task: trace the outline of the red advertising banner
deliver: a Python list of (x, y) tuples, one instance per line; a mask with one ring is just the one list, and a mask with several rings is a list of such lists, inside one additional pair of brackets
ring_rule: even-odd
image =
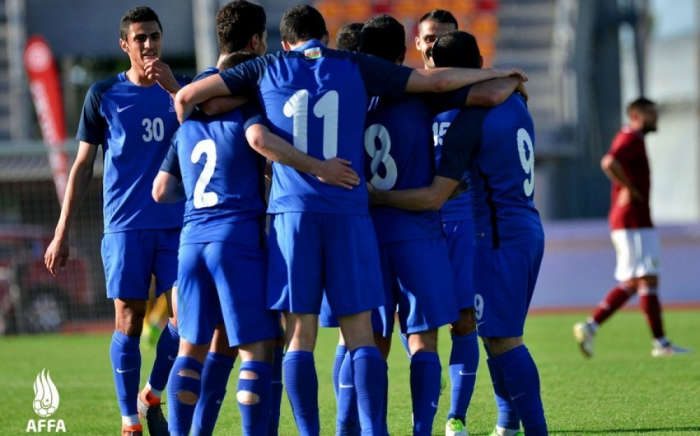
[(29, 86), (44, 141), (48, 149), (49, 160), (59, 201), (62, 203), (69, 174), (68, 156), (64, 149), (66, 138), (65, 120), (61, 87), (58, 70), (49, 45), (43, 37), (35, 35), (27, 40), (24, 52), (24, 63), (28, 78)]

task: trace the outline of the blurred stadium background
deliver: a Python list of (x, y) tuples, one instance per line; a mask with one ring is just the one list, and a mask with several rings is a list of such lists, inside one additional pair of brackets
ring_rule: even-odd
[[(697, 114), (700, 107), (700, 0), (635, 0), (319, 0), (313, 3), (325, 16), (333, 39), (342, 24), (362, 21), (378, 13), (389, 13), (406, 25), (409, 67), (422, 67), (414, 42), (418, 18), (433, 8), (451, 9), (463, 29), (476, 35), (488, 66), (521, 66), (531, 78), (527, 85), (537, 136), (536, 203), (544, 219), (548, 237), (544, 264), (533, 304), (535, 308), (564, 308), (593, 305), (613, 283), (614, 256), (605, 220), (609, 202), (609, 184), (598, 164), (624, 119), (624, 105), (642, 93), (660, 104), (660, 131), (647, 139), (653, 170), (652, 211), (662, 235), (663, 255), (662, 294), (665, 302), (679, 305), (699, 303), (700, 265), (700, 125)], [(112, 304), (105, 298), (104, 279), (99, 249), (102, 227), (101, 194), (101, 163), (71, 232), (72, 259), (58, 280), (46, 274), (42, 258), (60, 211), (49, 155), (33, 105), (23, 60), (26, 42), (33, 35), (42, 35), (52, 49), (59, 75), (67, 140), (51, 143), (66, 151), (70, 162), (78, 146), (74, 137), (85, 92), (92, 83), (128, 69), (128, 60), (118, 46), (119, 20), (127, 8), (147, 3), (159, 14), (164, 27), (163, 58), (175, 72), (191, 75), (215, 63), (217, 52), (212, 20), (222, 0), (61, 0), (0, 0), (0, 333), (70, 330), (87, 323), (111, 322)], [(285, 9), (299, 2), (291, 0), (258, 0), (268, 11), (269, 50), (280, 48), (278, 23)]]

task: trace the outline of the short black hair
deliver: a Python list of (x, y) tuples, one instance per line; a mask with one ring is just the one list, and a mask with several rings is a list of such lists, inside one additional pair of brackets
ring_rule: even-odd
[(642, 112), (652, 107), (656, 106), (655, 102), (644, 97), (639, 97), (633, 101), (628, 104), (627, 111), (628, 114), (632, 112)]
[(146, 6), (138, 6), (127, 11), (121, 19), (120, 28), (120, 38), (126, 42), (128, 38), (129, 29), (132, 23), (155, 21), (157, 23), (161, 33), (163, 32), (162, 25), (157, 14), (150, 8)]
[(288, 9), (284, 14), (280, 23), (280, 32), (281, 40), (288, 43), (293, 44), (314, 39), (319, 40), (328, 33), (324, 18), (318, 10), (308, 5), (298, 5)]
[(254, 35), (262, 36), (266, 29), (266, 14), (262, 6), (245, 0), (234, 0), (224, 5), (218, 10), (215, 20), (218, 46), (220, 53), (232, 53), (244, 49), (250, 40)]
[(386, 14), (380, 14), (366, 21), (361, 32), (360, 43), (360, 50), (362, 53), (374, 55), (391, 62), (396, 62), (406, 48), (405, 43), (405, 30), (403, 25), (396, 19)]
[(350, 23), (343, 26), (338, 32), (336, 39), (336, 43), (337, 49), (342, 50), (353, 51), (353, 52), (357, 51), (360, 44), (360, 33), (365, 23)]
[(258, 57), (258, 55), (254, 53), (246, 51), (237, 51), (226, 56), (220, 63), (219, 68), (222, 71), (232, 68), (242, 63), (246, 62), (250, 60)]
[(455, 27), (455, 29), (458, 29), (458, 23), (456, 19), (452, 13), (446, 10), (440, 9), (434, 9), (422, 16), (419, 21), (419, 25), (425, 21), (434, 21), (439, 23), (448, 24), (453, 24)]
[(436, 67), (451, 67), (474, 68), (481, 68), (481, 61), (482, 59), (476, 39), (473, 35), (463, 31), (450, 31), (440, 36), (433, 45), (432, 56)]

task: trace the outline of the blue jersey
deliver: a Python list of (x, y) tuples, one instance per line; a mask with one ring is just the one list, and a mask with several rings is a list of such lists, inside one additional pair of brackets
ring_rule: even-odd
[[(136, 85), (130, 82), (124, 72), (114, 77), (94, 84), (87, 93), (76, 138), (81, 141), (96, 145), (102, 144), (104, 163), (103, 190), (104, 212), (104, 233), (132, 230), (177, 228), (182, 226), (183, 203), (169, 204), (157, 204), (151, 196), (152, 183), (167, 152), (173, 134), (179, 126), (172, 98), (166, 91), (157, 84), (146, 87)], [(187, 77), (176, 75), (177, 82), (183, 86), (190, 81)]]
[[(376, 189), (389, 190), (400, 190), (430, 186), (434, 176), (434, 162), (431, 132), (432, 116), (421, 97), (414, 95), (408, 95), (399, 100), (382, 99), (374, 98), (367, 115), (364, 143), (366, 152), (365, 169), (365, 176)], [(372, 206), (370, 210), (379, 243), (384, 244), (409, 240), (438, 238), (443, 236), (439, 212), (435, 211), (411, 211), (382, 206)]]
[(184, 224), (181, 236), (181, 245), (188, 243), (233, 242), (259, 246), (261, 234), (257, 231), (264, 222), (265, 205), (264, 198), (264, 159), (250, 147), (245, 137), (245, 132), (251, 125), (265, 123), (256, 104), (248, 104), (238, 109), (218, 116), (195, 115), (182, 124), (173, 139), (172, 146), (160, 170), (171, 174), (182, 180), (187, 199), (185, 207)]
[(363, 178), (363, 135), (369, 95), (400, 97), (403, 93), (412, 70), (374, 57), (346, 51), (337, 51), (328, 48), (318, 41), (313, 40), (292, 51), (275, 53), (251, 60), (222, 73), (221, 76), (233, 95), (256, 91), (273, 131), (303, 152), (321, 160), (337, 157), (349, 160), (361, 179), (361, 185), (351, 190), (325, 184), (309, 174), (299, 172), (288, 166), (275, 164), (268, 213), (299, 212), (368, 215), (368, 197)]
[[(456, 198), (446, 201), (440, 211), (442, 221), (458, 221), (468, 219), (472, 219), (472, 207), (471, 196), (469, 192), (464, 192)], [(454, 109), (439, 114), (434, 118), (433, 125), (433, 137), (435, 149), (435, 162), (437, 168), (441, 159), (443, 138), (450, 125), (458, 114), (460, 110)], [(465, 173), (465, 179), (469, 178)]]
[(468, 170), (473, 206), (476, 240), (475, 245), (497, 248), (524, 244), (543, 239), (544, 235), (539, 215), (533, 203), (534, 187), (534, 127), (524, 99), (520, 94), (513, 94), (502, 104), (493, 108), (470, 107), (462, 110), (444, 137), (441, 162), (437, 170), (438, 175), (456, 180), (461, 180), (465, 170)]

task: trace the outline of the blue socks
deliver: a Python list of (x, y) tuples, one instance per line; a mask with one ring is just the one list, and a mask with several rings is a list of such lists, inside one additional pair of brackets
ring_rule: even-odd
[[(198, 399), (201, 393), (201, 375), (203, 370), (203, 364), (194, 359), (189, 357), (177, 357), (171, 371), (168, 382), (169, 383), (168, 396), (168, 418), (169, 422), (168, 427), (171, 436), (188, 436), (191, 429), (196, 402), (192, 404), (187, 404), (181, 401), (178, 397), (179, 393), (188, 392), (192, 394), (194, 400)], [(199, 378), (180, 375), (179, 372), (189, 370), (200, 376)]]
[(431, 436), (434, 418), (437, 411), (440, 392), (441, 365), (438, 354), (433, 352), (419, 351), (412, 356), (410, 367), (410, 381), (413, 411), (413, 418), (414, 422), (413, 431), (413, 436)]
[(477, 332), (473, 332), (465, 336), (451, 336), (452, 341), (452, 345), (449, 364), (449, 371), (451, 383), (451, 401), (450, 410), (447, 417), (448, 420), (453, 418), (458, 419), (465, 424), (467, 410), (473, 394), (476, 378), (476, 374), (479, 362), (479, 348)]
[(320, 427), (318, 403), (318, 382), (313, 353), (306, 351), (287, 351), (284, 358), (283, 369), (285, 383), (287, 392), (298, 429), (301, 435), (318, 436), (320, 432)]
[(336, 398), (338, 400), (339, 389), (338, 391), (339, 378), (340, 370), (346, 354), (348, 350), (346, 346), (342, 345), (337, 345), (336, 350), (332, 372), (332, 381)]
[(122, 416), (133, 416), (138, 414), (136, 405), (140, 382), (141, 356), (139, 347), (140, 341), (140, 336), (134, 337), (127, 336), (120, 332), (115, 331), (111, 342), (110, 353), (118, 402)]
[(487, 362), (492, 382), (498, 413), (497, 426), (507, 429), (514, 430), (520, 430), (520, 418), (514, 404), (511, 399), (507, 389), (503, 374), (499, 366), (495, 357), (493, 357), (487, 349), (487, 353), (488, 357)]
[(524, 344), (497, 356), (496, 361), (503, 375), (503, 379), (512, 402), (515, 406), (523, 424), (524, 431), (527, 436), (547, 436), (548, 432), (540, 392), (540, 383), (538, 371), (534, 361)]
[(178, 354), (179, 344), (180, 338), (176, 327), (168, 322), (162, 332), (157, 343), (155, 360), (153, 366), (149, 379), (149, 383), (153, 389), (160, 391), (164, 390), (173, 364)]
[(351, 355), (347, 351), (341, 362), (341, 366), (339, 369), (339, 386), (337, 398), (337, 409), (336, 436), (359, 436), (361, 431), (357, 404), (357, 398), (354, 383), (354, 374)]
[(282, 371), (284, 354), (284, 346), (274, 348), (274, 360), (272, 365), (271, 382), (271, 402), (269, 426), (267, 436), (278, 436), (281, 403), (283, 391)]
[(387, 384), (387, 366), (377, 347), (358, 347), (350, 353), (352, 360), (354, 372), (354, 382), (357, 398), (360, 422), (363, 436), (382, 436), (384, 429), (383, 421), (384, 395)]
[[(270, 415), (271, 397), (271, 376), (272, 370), (271, 365), (265, 362), (255, 361), (242, 362), (239, 372), (239, 376), (237, 394), (238, 404), (241, 415), (243, 432), (243, 436), (267, 436)], [(251, 373), (252, 377), (248, 378), (242, 378), (245, 372)], [(245, 396), (254, 397), (244, 402), (241, 401)]]
[(208, 352), (203, 368), (201, 376), (201, 395), (194, 412), (192, 434), (199, 436), (207, 436), (212, 435), (226, 393), (226, 389), (230, 374), (234, 366), (235, 358), (224, 354)]

